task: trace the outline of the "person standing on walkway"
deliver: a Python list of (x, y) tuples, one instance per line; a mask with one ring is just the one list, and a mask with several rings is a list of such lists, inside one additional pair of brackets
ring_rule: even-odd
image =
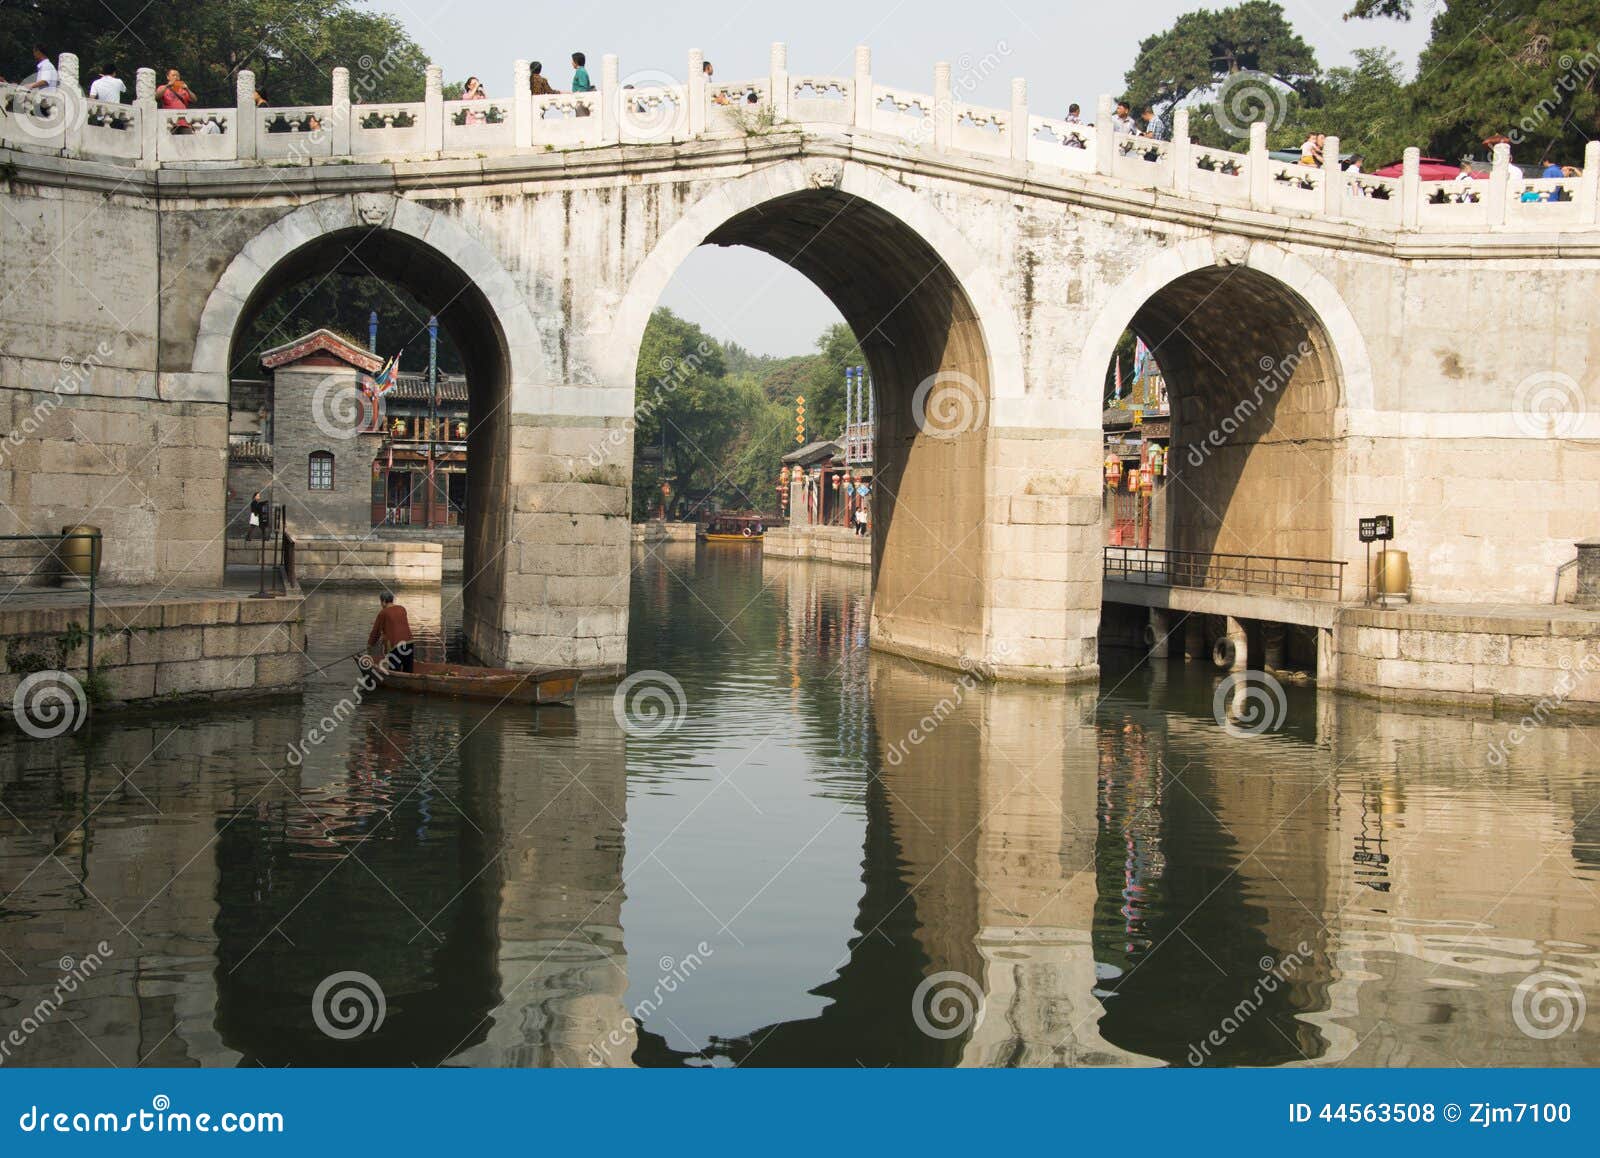
[(575, 93), (595, 91), (586, 69), (586, 55), (582, 52), (573, 52), (571, 59), (574, 71), (571, 91)]
[(533, 96), (551, 95), (557, 92), (546, 78), (542, 74), (542, 62), (534, 61), (530, 66), (530, 91)]
[(264, 541), (267, 536), (267, 522), (269, 515), (269, 504), (263, 497), (262, 492), (256, 491), (253, 495), (249, 508), (249, 514), (245, 538), (246, 543), (251, 540), (253, 532), (259, 532), (260, 538)]
[(101, 68), (99, 77), (91, 84), (88, 95), (93, 100), (114, 104), (122, 103), (126, 88), (124, 82), (118, 77), (116, 67), (108, 64)]
[(414, 667), (414, 644), (407, 614), (403, 606), (395, 603), (393, 594), (387, 590), (380, 594), (381, 607), (369, 634), (368, 647), (373, 647), (381, 641), (387, 650), (383, 663), (387, 670), (411, 673)]
[(59, 87), (59, 73), (41, 46), (35, 45), (32, 50), (35, 62), (35, 72), (33, 78), (24, 87), (30, 89), (40, 89), (46, 91), (53, 91)]

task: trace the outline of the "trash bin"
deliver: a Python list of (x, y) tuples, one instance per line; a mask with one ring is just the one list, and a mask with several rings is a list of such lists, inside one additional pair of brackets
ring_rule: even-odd
[(1404, 550), (1384, 549), (1374, 556), (1372, 563), (1371, 585), (1379, 603), (1385, 606), (1409, 603), (1411, 580), (1408, 555)]
[(63, 585), (86, 585), (91, 576), (97, 576), (100, 563), (100, 539), (86, 536), (100, 534), (100, 528), (89, 525), (64, 526), (61, 532), (63, 536), (85, 536), (73, 538), (63, 538), (58, 548), (58, 555), (63, 565)]

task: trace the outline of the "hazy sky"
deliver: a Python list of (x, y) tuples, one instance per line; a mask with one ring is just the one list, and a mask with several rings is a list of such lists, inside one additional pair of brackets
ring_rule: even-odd
[[(875, 78), (931, 94), (935, 61), (977, 62), (993, 56), (999, 64), (968, 100), (1009, 108), (1011, 77), (1026, 77), (1033, 111), (1060, 114), (1075, 100), (1091, 110), (1098, 93), (1117, 91), (1143, 37), (1166, 28), (1180, 12), (1229, 2), (1020, 0), (954, 4), (946, 0), (809, 0), (781, 5), (738, 0), (646, 3), (636, 0), (537, 5), (498, 0), (376, 0), (373, 7), (394, 13), (445, 71), (447, 81), (478, 74), (491, 96), (508, 93), (516, 58), (540, 59), (558, 89), (570, 86), (570, 51), (585, 50), (597, 81), (601, 54), (618, 53), (622, 75), (647, 70), (685, 76), (688, 49), (699, 48), (714, 62), (719, 80), (736, 80), (766, 75), (772, 41), (787, 42), (790, 72), (850, 74), (856, 44), (871, 46)], [(661, 300), (721, 339), (733, 339), (756, 352), (783, 354), (809, 352), (819, 331), (839, 317), (829, 302), (802, 277), (770, 257), (741, 248), (702, 249), (686, 262)], [(1313, 45), (1323, 66), (1349, 63), (1352, 48), (1386, 44), (1412, 69), (1428, 32), (1426, 22), (1340, 21), (1348, 0), (1280, 0), (1297, 31)]]

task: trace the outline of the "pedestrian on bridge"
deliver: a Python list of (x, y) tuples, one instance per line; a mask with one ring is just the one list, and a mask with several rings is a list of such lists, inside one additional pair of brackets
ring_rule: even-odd
[(550, 83), (542, 74), (542, 62), (534, 61), (530, 66), (530, 91), (533, 96), (551, 95), (557, 92)]
[(35, 71), (33, 79), (26, 84), (24, 88), (51, 91), (57, 89), (59, 82), (59, 73), (42, 47), (36, 44), (32, 49), (35, 62)]

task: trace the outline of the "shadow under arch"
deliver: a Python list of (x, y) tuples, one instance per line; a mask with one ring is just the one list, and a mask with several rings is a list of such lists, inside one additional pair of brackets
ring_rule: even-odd
[[(483, 244), (455, 220), (412, 202), (376, 194), (329, 198), (300, 207), (258, 233), (235, 256), (208, 297), (200, 321), (192, 366), (196, 375), (224, 380), (260, 353), (240, 348), (251, 323), (271, 301), (294, 285), (334, 273), (371, 276), (401, 286), (438, 319), (462, 354), (469, 385), (468, 478), (463, 584), (466, 632), (475, 647), (493, 635), (505, 565), (501, 555), (509, 539), (509, 513), (498, 499), (507, 493), (513, 391), (518, 384), (550, 381), (532, 316), (510, 277)], [(311, 511), (290, 504), (290, 525), (317, 531)], [(274, 468), (278, 475), (294, 466), (280, 462)]]
[(720, 188), (697, 204), (659, 238), (632, 277), (606, 348), (595, 353), (603, 381), (632, 384), (645, 323), (669, 280), (687, 254), (702, 244), (747, 246), (781, 260), (811, 280), (836, 306), (861, 345), (871, 373), (876, 402), (872, 639), (875, 645), (922, 655), (968, 654), (981, 650), (984, 633), (985, 420), (998, 398), (1022, 392), (1020, 328), (996, 280), (970, 245), (925, 198), (858, 165), (803, 164), (797, 160), (760, 171)]
[(1344, 484), (1347, 414), (1372, 408), (1371, 365), (1358, 328), (1334, 288), (1296, 257), (1258, 243), (1236, 262), (1209, 239), (1186, 244), (1148, 264), (1115, 291), (1085, 345), (1079, 381), (1101, 383), (1120, 329), (1132, 329), (1154, 352), (1168, 384), (1172, 410), (1172, 437), (1168, 465), (1166, 546), (1182, 550), (1320, 558), (1338, 557)]

